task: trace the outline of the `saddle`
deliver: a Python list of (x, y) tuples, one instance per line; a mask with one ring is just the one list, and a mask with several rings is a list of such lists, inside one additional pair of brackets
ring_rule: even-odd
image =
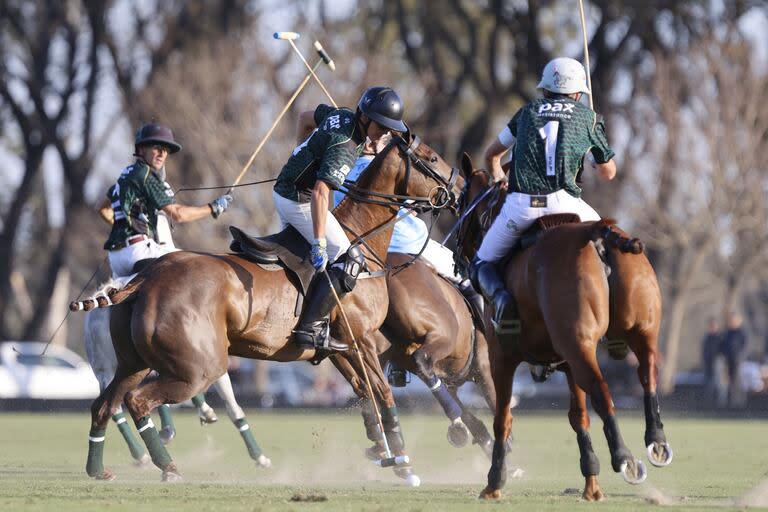
[(294, 227), (290, 226), (275, 234), (262, 237), (251, 237), (235, 226), (229, 226), (233, 240), (230, 245), (231, 251), (248, 260), (258, 264), (266, 270), (274, 271), (283, 268), (287, 270), (289, 277), (305, 297), (315, 271), (309, 260), (310, 245)]

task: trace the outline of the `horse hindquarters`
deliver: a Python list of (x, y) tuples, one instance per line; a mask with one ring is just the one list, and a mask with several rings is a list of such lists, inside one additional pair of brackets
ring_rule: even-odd
[(644, 411), (646, 422), (644, 439), (649, 461), (658, 468), (668, 465), (672, 462), (673, 453), (664, 433), (657, 393), (658, 364), (660, 359), (658, 344), (661, 320), (661, 295), (655, 272), (644, 254), (627, 254), (614, 249), (609, 252), (612, 272), (610, 279), (611, 318), (608, 335), (609, 339), (623, 339), (636, 355), (638, 362), (637, 376), (644, 391)]

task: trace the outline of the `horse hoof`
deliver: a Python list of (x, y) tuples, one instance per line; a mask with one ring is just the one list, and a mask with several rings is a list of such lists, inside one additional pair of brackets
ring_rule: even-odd
[(635, 485), (641, 484), (647, 477), (647, 470), (643, 462), (636, 458), (632, 458), (623, 462), (620, 467), (620, 472), (625, 481), (630, 484)]
[(272, 464), (272, 462), (269, 458), (262, 454), (258, 456), (258, 458), (254, 461), (256, 462), (256, 466), (260, 468), (271, 468)]
[(106, 468), (105, 467), (101, 474), (94, 477), (96, 480), (103, 481), (112, 481), (116, 479), (116, 475), (110, 470)]
[(393, 471), (395, 475), (402, 479), (407, 480), (410, 476), (414, 474), (413, 469), (411, 465), (405, 465), (401, 466), (394, 466)]
[(599, 485), (596, 475), (591, 475), (586, 477), (585, 485), (584, 490), (582, 494), (582, 499), (589, 502), (602, 501), (604, 497), (604, 495)]
[(371, 460), (375, 461), (383, 459), (387, 457), (386, 451), (378, 444), (375, 444), (365, 450), (365, 457)]
[(647, 446), (647, 453), (649, 461), (651, 464), (657, 467), (663, 467), (667, 466), (672, 462), (673, 456), (673, 451), (668, 442), (653, 442)]
[(168, 445), (176, 435), (176, 430), (172, 427), (163, 427), (159, 433), (160, 438), (164, 445)]
[(141, 457), (134, 459), (134, 465), (138, 467), (147, 467), (152, 463), (151, 458), (147, 453), (143, 453)]
[(486, 487), (479, 496), (479, 499), (488, 500), (497, 500), (501, 498), (501, 489), (491, 489), (490, 487)]
[(171, 463), (167, 465), (163, 471), (162, 476), (162, 481), (172, 483), (179, 482), (183, 479), (179, 473), (175, 463), (171, 462)]
[(603, 500), (604, 496), (603, 492), (599, 489), (592, 491), (585, 490), (582, 495), (582, 499), (589, 502), (598, 502)]
[(447, 436), (448, 442), (453, 446), (457, 448), (464, 447), (468, 442), (471, 435), (467, 427), (461, 419), (462, 418), (457, 418), (448, 426)]
[(204, 411), (198, 411), (198, 414), (201, 426), (208, 424), (212, 424), (217, 422), (218, 418), (215, 412), (212, 408), (208, 408), (208, 409)]
[(182, 481), (182, 476), (178, 473), (174, 471), (164, 471), (162, 475), (162, 481), (169, 483), (176, 483)]

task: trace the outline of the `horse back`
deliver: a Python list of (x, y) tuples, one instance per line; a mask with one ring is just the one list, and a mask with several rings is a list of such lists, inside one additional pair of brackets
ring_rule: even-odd
[(541, 234), (536, 244), (514, 256), (507, 266), (506, 274), (508, 289), (512, 290), (518, 302), (524, 333), (531, 333), (533, 338), (550, 338), (566, 332), (597, 339), (607, 329), (609, 318), (609, 290), (605, 269), (592, 239), (592, 230), (594, 223), (573, 223), (554, 226)]

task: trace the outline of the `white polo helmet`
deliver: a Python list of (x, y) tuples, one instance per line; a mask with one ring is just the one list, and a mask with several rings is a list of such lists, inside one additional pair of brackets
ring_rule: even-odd
[(543, 71), (541, 80), (537, 87), (555, 93), (565, 94), (582, 93), (590, 94), (587, 83), (585, 70), (581, 63), (571, 58), (562, 57), (551, 60), (545, 67)]

